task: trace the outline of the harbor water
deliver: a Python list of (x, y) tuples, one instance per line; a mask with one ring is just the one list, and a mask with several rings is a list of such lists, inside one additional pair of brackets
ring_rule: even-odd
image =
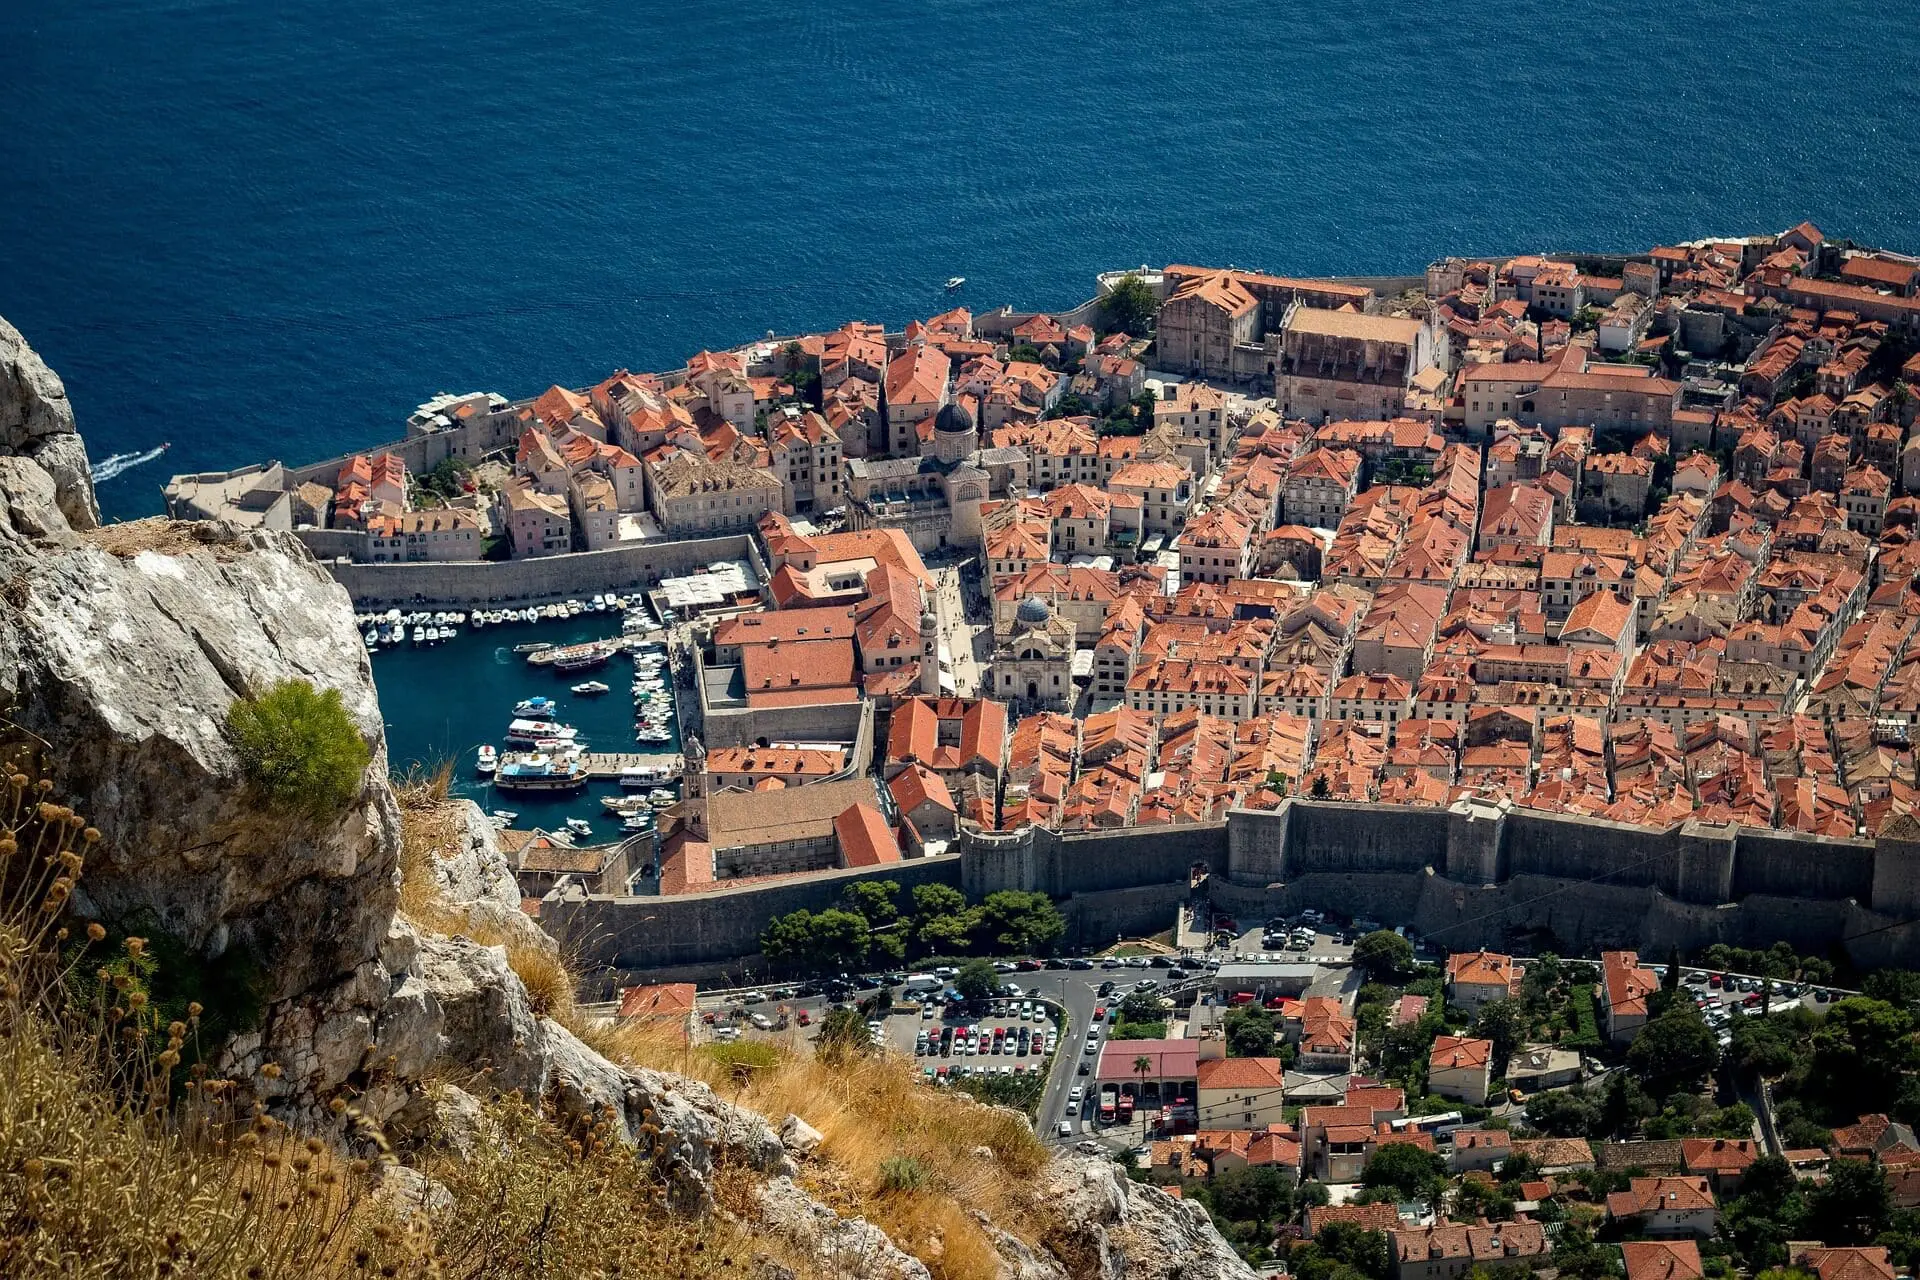
[[(386, 727), (391, 768), (396, 776), (453, 762), (452, 793), (472, 799), (484, 809), (517, 812), (513, 827), (561, 831), (570, 816), (590, 821), (594, 832), (578, 843), (603, 843), (624, 838), (619, 818), (603, 809), (601, 797), (622, 794), (617, 781), (594, 781), (581, 793), (500, 793), (476, 773), (476, 748), (485, 743), (500, 749), (516, 703), (535, 696), (549, 697), (559, 705), (554, 718), (577, 729), (589, 752), (676, 754), (682, 749), (677, 720), (667, 743), (637, 743), (634, 735), (633, 658), (622, 652), (596, 670), (569, 673), (531, 664), (514, 646), (538, 642), (562, 645), (621, 636), (621, 614), (581, 614), (570, 619), (461, 629), (456, 637), (429, 647), (405, 643), (374, 652), (371, 666)], [(609, 692), (595, 696), (573, 695), (571, 685), (596, 680), (609, 685)]]

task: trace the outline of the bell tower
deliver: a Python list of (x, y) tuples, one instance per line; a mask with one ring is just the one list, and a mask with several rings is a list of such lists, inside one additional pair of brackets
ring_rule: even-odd
[(921, 693), (930, 697), (938, 697), (941, 691), (940, 684), (938, 621), (934, 611), (930, 606), (923, 609), (920, 621), (921, 660), (920, 685)]

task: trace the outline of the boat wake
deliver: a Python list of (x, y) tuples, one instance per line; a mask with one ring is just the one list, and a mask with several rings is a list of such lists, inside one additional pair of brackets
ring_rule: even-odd
[(90, 472), (92, 481), (97, 484), (113, 479), (132, 469), (160, 458), (170, 448), (167, 443), (145, 451), (115, 454), (92, 466)]

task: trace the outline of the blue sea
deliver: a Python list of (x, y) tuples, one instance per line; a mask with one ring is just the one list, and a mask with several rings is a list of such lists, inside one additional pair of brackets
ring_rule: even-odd
[(943, 308), (942, 280), (964, 274), (966, 305), (1067, 306), (1087, 296), (1098, 269), (1178, 259), (1305, 273), (1399, 273), (1451, 251), (1642, 247), (1666, 239), (1783, 228), (1809, 216), (1833, 234), (1920, 249), (1920, 81), (1909, 6), (1864, 0), (1373, 5), (1121, 0), (1090, 4), (917, 3), (415, 0), (278, 5), (249, 0), (0, 0), (0, 308), (64, 376), (95, 460), (171, 441), (171, 453), (102, 484), (109, 516), (153, 513), (166, 472), (325, 456), (397, 435), (410, 408), (438, 390), (492, 389), (511, 396), (682, 360), (696, 349), (861, 317), (895, 324)]

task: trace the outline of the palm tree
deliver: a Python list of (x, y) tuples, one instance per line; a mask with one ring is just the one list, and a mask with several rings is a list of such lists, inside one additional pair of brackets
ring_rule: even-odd
[(1147, 1075), (1151, 1072), (1153, 1065), (1152, 1059), (1148, 1056), (1143, 1054), (1135, 1057), (1132, 1066), (1133, 1072), (1139, 1077), (1140, 1083), (1136, 1088), (1136, 1105), (1144, 1111), (1144, 1082)]

